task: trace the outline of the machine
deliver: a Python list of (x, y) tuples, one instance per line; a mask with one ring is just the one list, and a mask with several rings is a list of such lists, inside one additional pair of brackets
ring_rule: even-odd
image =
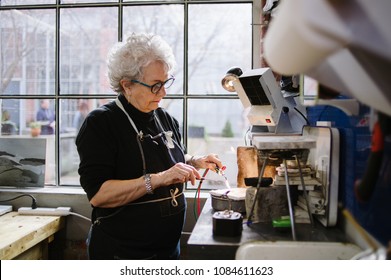
[[(326, 227), (335, 225), (337, 220), (338, 183), (339, 163), (339, 137), (338, 130), (330, 127), (308, 127), (304, 108), (297, 99), (299, 95), (283, 95), (270, 68), (253, 69), (244, 73), (236, 68), (228, 70), (227, 76), (222, 81), (223, 87), (230, 91), (236, 91), (244, 107), (248, 109), (248, 118), (251, 124), (250, 135), (251, 145), (257, 149), (260, 168), (257, 190), (252, 198), (253, 204), (247, 212), (248, 221), (253, 222), (265, 221), (260, 218), (263, 214), (257, 212), (262, 208), (255, 205), (263, 194), (259, 184), (264, 176), (266, 168), (272, 166), (275, 170), (272, 187), (276, 188), (285, 187), (289, 213), (289, 225), (292, 230), (292, 237), (296, 241), (295, 223), (314, 223), (314, 217)], [(290, 193), (294, 190), (294, 195)]]
[(249, 110), (247, 117), (251, 125), (251, 134), (253, 136), (265, 133), (269, 134), (272, 133), (280, 135), (287, 134), (301, 134), (302, 128), (307, 122), (304, 110), (300, 103), (297, 99), (297, 95), (283, 96), (277, 84), (273, 73), (270, 68), (262, 68), (249, 70), (244, 73), (238, 68), (233, 68), (228, 71), (222, 82), (224, 88), (230, 91), (236, 91), (245, 109)]

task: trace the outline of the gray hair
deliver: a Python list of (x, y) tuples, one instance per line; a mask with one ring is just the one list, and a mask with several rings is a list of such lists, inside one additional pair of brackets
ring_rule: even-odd
[(159, 61), (164, 64), (168, 73), (172, 73), (176, 65), (174, 54), (170, 46), (159, 35), (147, 34), (142, 33), (138, 34), (133, 33), (127, 38), (125, 42), (119, 42), (113, 46), (108, 55), (107, 63), (108, 69), (108, 76), (111, 87), (115, 92), (120, 93), (124, 91), (120, 83), (123, 78), (130, 80), (143, 78), (143, 69), (152, 62)]

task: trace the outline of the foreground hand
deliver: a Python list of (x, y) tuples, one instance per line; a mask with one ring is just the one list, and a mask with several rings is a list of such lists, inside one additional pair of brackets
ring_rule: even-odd
[(178, 163), (169, 169), (158, 174), (159, 176), (160, 181), (160, 185), (163, 186), (169, 185), (177, 183), (184, 183), (188, 181), (191, 181), (192, 185), (195, 185), (196, 179), (200, 179), (202, 177), (201, 176), (195, 167), (192, 166), (184, 163)]
[(205, 156), (194, 156), (192, 162), (191, 162), (194, 167), (198, 169), (206, 169), (215, 170), (216, 168), (221, 169), (223, 165), (222, 164), (222, 163), (216, 154), (209, 154)]

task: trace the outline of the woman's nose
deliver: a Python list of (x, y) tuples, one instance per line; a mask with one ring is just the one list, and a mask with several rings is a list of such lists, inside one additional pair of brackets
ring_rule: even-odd
[(159, 91), (158, 90), (157, 95), (161, 95), (166, 96), (167, 92), (166, 94), (166, 89), (163, 87), (161, 87)]

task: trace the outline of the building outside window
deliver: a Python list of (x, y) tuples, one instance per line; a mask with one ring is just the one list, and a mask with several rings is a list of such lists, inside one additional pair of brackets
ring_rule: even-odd
[[(79, 186), (79, 179), (77, 171), (79, 160), (74, 141), (85, 115), (90, 111), (115, 98), (115, 93), (110, 89), (106, 74), (106, 56), (110, 47), (131, 32), (145, 32), (158, 34), (167, 40), (172, 47), (177, 60), (176, 79), (161, 105), (177, 118), (182, 127), (184, 140), (190, 154), (217, 153), (227, 167), (227, 176), (231, 185), (236, 185), (237, 166), (236, 159), (236, 147), (245, 145), (245, 133), (249, 126), (241, 103), (236, 94), (225, 91), (221, 85), (221, 79), (230, 67), (239, 66), (244, 70), (256, 67), (259, 55), (253, 45), (257, 45), (260, 1), (206, 1), (202, 0), (172, 1), (153, 1), (31, 0), (0, 0), (0, 109), (10, 116), (8, 120), (2, 119), (2, 127), (11, 120), (16, 126), (12, 133), (2, 132), (1, 137), (30, 138), (32, 128), (37, 121), (37, 114), (42, 100), (47, 100), (55, 118), (53, 134), (38, 135), (47, 140), (45, 186)], [(205, 188), (215, 187), (205, 183)]]

